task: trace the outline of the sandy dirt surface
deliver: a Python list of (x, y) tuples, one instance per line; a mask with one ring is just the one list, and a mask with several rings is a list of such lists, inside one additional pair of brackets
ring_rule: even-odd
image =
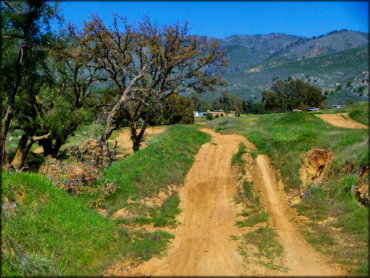
[(256, 160), (257, 166), (255, 173), (254, 181), (255, 185), (262, 190), (262, 194), (263, 202), (266, 206), (272, 218), (273, 226), (279, 235), (281, 244), (284, 246), (285, 258), (285, 264), (290, 270), (286, 273), (275, 273), (282, 275), (322, 276), (345, 275), (345, 272), (338, 266), (328, 263), (326, 259), (307, 242), (300, 233), (292, 220), (293, 216), (288, 206), (287, 197), (285, 196), (283, 188), (279, 187), (276, 181), (276, 175), (266, 155), (258, 155)]
[[(116, 139), (118, 147), (121, 147), (128, 149), (122, 152), (124, 153), (122, 153), (117, 155), (117, 157), (120, 157), (128, 154), (132, 154), (133, 152), (132, 147), (132, 143), (130, 131), (129, 129), (125, 129), (124, 131), (120, 132), (120, 133), (115, 139), (111, 139), (108, 141), (114, 143)], [(148, 127), (145, 131), (144, 140), (141, 145), (141, 149), (145, 148), (147, 145), (147, 141), (153, 137), (153, 136), (161, 133), (167, 129), (167, 127)]]
[[(117, 157), (122, 157), (128, 154), (132, 154), (133, 153), (132, 146), (132, 142), (131, 138), (130, 131), (129, 129), (125, 129), (125, 130), (121, 132), (117, 138), (108, 140), (108, 141), (114, 143), (116, 139), (117, 141), (117, 145), (126, 149), (123, 153), (118, 154)], [(145, 130), (144, 140), (141, 145), (141, 149), (145, 148), (147, 145), (147, 140), (151, 139), (153, 136), (162, 133), (165, 129), (166, 131), (167, 127), (150, 127)], [(36, 149), (32, 152), (38, 154), (43, 153), (43, 149), (44, 148), (40, 147)]]
[(314, 115), (322, 119), (328, 123), (335, 126), (345, 128), (351, 128), (364, 129), (368, 128), (367, 126), (356, 121), (352, 119), (349, 115), (349, 113), (339, 113), (335, 114), (316, 114)]
[(282, 189), (278, 189), (274, 171), (271, 167), (267, 156), (259, 155), (255, 161), (247, 165), (248, 169), (252, 176), (254, 184), (262, 194), (262, 202), (270, 212), (272, 219), (272, 223), (279, 235), (285, 250), (285, 264), (289, 268), (289, 272), (269, 271), (260, 272), (260, 266), (246, 266), (238, 250), (238, 242), (231, 239), (232, 235), (242, 236), (243, 231), (235, 225), (242, 208), (233, 201), (237, 188), (237, 174), (231, 166), (232, 157), (238, 150), (241, 141), (248, 147), (254, 149), (254, 145), (241, 136), (237, 135), (221, 135), (209, 129), (201, 129), (212, 135), (212, 141), (202, 146), (191, 169), (188, 174), (184, 185), (179, 191), (182, 212), (178, 219), (181, 223), (174, 231), (175, 238), (171, 243), (167, 253), (162, 258), (153, 258), (133, 268), (128, 268), (127, 262), (117, 263), (107, 270), (105, 275), (165, 276), (232, 275), (255, 275), (259, 273), (265, 275), (336, 275), (344, 274), (340, 268), (328, 264), (324, 258), (306, 242), (292, 222), (288, 210), (287, 202)]
[(168, 251), (168, 255), (162, 258), (154, 258), (127, 272), (124, 268), (121, 272), (113, 272), (120, 267), (114, 265), (112, 271), (107, 271), (106, 275), (153, 275), (170, 276), (184, 275), (188, 276), (197, 275), (243, 275), (243, 259), (239, 253), (237, 242), (233, 241), (229, 236), (241, 233), (235, 225), (236, 216), (240, 211), (232, 199), (236, 192), (236, 175), (231, 172), (231, 158), (238, 150), (242, 137), (235, 135), (221, 135), (207, 129), (213, 137), (212, 142), (203, 145), (196, 157), (193, 166), (187, 175), (185, 183), (179, 192), (182, 213), (179, 218), (180, 224), (174, 232), (175, 237)]

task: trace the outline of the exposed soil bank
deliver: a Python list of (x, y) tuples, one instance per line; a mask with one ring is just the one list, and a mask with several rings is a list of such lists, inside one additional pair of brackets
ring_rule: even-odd
[(335, 126), (345, 128), (351, 128), (364, 129), (368, 128), (367, 126), (356, 121), (352, 119), (349, 115), (349, 113), (339, 113), (335, 114), (316, 114), (314, 115), (322, 119), (328, 123)]

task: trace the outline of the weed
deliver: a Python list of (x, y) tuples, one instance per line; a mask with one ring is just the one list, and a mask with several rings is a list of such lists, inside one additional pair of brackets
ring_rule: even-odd
[(242, 227), (251, 227), (259, 223), (266, 222), (267, 222), (269, 218), (269, 214), (267, 211), (263, 211), (263, 212), (253, 215), (246, 219), (246, 220), (236, 222), (237, 226)]
[(149, 259), (154, 256), (157, 256), (163, 253), (166, 248), (168, 243), (170, 239), (175, 238), (172, 234), (162, 231), (156, 231), (151, 233), (145, 232), (136, 231), (132, 233), (131, 240), (134, 242), (129, 246), (128, 255), (130, 257), (140, 261)]
[(252, 202), (257, 202), (258, 198), (255, 197), (253, 193), (252, 188), (253, 182), (245, 181), (244, 180), (243, 186), (243, 190), (244, 194), (248, 199), (249, 200)]
[(242, 169), (244, 169), (245, 165), (245, 160), (244, 162), (243, 155), (248, 152), (247, 151), (246, 146), (242, 143), (239, 144), (239, 149), (237, 153), (233, 156), (232, 161), (232, 165), (238, 164), (237, 165)]
[[(283, 247), (277, 239), (278, 236), (275, 230), (269, 227), (261, 227), (256, 230), (249, 232), (243, 235), (244, 242), (241, 248), (242, 253), (246, 258), (247, 261), (249, 261), (251, 256), (256, 257), (258, 263), (270, 269), (277, 269), (286, 270), (283, 266), (275, 263), (275, 259), (281, 259), (284, 253), (283, 251)], [(254, 245), (257, 249), (256, 254), (251, 254), (246, 250), (250, 250), (249, 245)]]
[(179, 195), (175, 194), (170, 196), (162, 206), (158, 208), (153, 208), (150, 213), (151, 218), (151, 222), (153, 223), (155, 227), (162, 227), (166, 226), (175, 227), (177, 223), (176, 219), (176, 215), (180, 213), (181, 212), (178, 206), (179, 206), (180, 201), (178, 196)]
[(238, 240), (241, 238), (238, 236), (232, 235), (229, 237), (233, 240)]

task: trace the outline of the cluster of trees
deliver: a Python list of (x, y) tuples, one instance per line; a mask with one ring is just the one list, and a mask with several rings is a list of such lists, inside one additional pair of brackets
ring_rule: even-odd
[(235, 112), (235, 116), (239, 117), (240, 115), (243, 111), (243, 103), (242, 99), (238, 96), (233, 94), (230, 94), (228, 90), (222, 90), (219, 98), (215, 99), (212, 105), (214, 110), (218, 110), (222, 109), (224, 112), (229, 113), (233, 110)]
[(262, 92), (262, 102), (258, 102), (255, 98), (244, 100), (236, 95), (232, 95), (226, 90), (221, 91), (220, 96), (213, 101), (212, 105), (212, 109), (217, 110), (221, 109), (228, 113), (234, 111), (236, 116), (240, 116), (240, 113), (244, 113), (261, 114), (271, 112), (284, 112), (291, 111), (294, 109), (305, 109), (311, 106), (318, 107), (323, 107), (325, 104), (325, 95), (323, 95), (321, 89), (299, 79), (294, 79), (290, 77), (286, 80), (282, 80), (278, 78), (274, 78), (270, 91), (266, 91)]
[(294, 109), (305, 109), (311, 106), (318, 107), (322, 107), (325, 101), (325, 97), (322, 93), (321, 89), (299, 79), (295, 79), (285, 80), (278, 79), (273, 82), (271, 87), (271, 91), (266, 91), (262, 92), (262, 100), (264, 107), (266, 111), (281, 112), (291, 111)]
[[(37, 142), (43, 147), (44, 155), (57, 155), (61, 147), (80, 124), (100, 119), (105, 125), (105, 129), (100, 138), (101, 148), (108, 148), (107, 141), (114, 130), (123, 124), (127, 124), (131, 130), (134, 151), (138, 151), (147, 126), (161, 117), (171, 124), (177, 121), (191, 122), (189, 111), (193, 111), (192, 100), (180, 98), (179, 93), (202, 93), (225, 83), (221, 78), (226, 61), (224, 51), (216, 41), (189, 35), (186, 23), (182, 25), (154, 26), (146, 17), (139, 25), (131, 25), (123, 17), (115, 16), (113, 25), (108, 28), (97, 15), (87, 22), (82, 30), (70, 25), (68, 29), (52, 32), (49, 25), (52, 20), (61, 20), (57, 4), (43, 0), (27, 0), (25, 1), (1, 1), (2, 16), (1, 55), (2, 61), (0, 86), (1, 100), (0, 164), (17, 169), (21, 169), (32, 145)], [(15, 155), (11, 158), (5, 152), (5, 140), (9, 130), (21, 129), (22, 133)], [(179, 112), (181, 117), (170, 117)]]

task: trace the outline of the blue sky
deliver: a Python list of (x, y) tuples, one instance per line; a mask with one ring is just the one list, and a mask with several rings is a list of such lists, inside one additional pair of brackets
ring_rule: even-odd
[(126, 16), (129, 22), (140, 21), (144, 15), (150, 16), (151, 20), (160, 24), (171, 24), (177, 22), (189, 21), (190, 33), (198, 35), (204, 35), (222, 38), (237, 34), (245, 34), (249, 35), (274, 33), (278, 32), (309, 37), (324, 34), (333, 30), (346, 29), (368, 32), (368, 2), (320, 2), (261, 2), (215, 2), (196, 1), (170, 2), (159, 2), (97, 1), (65, 1), (60, 4), (65, 20), (82, 28), (84, 20), (88, 20), (92, 13), (98, 14), (108, 25), (112, 23), (112, 13), (117, 13)]

